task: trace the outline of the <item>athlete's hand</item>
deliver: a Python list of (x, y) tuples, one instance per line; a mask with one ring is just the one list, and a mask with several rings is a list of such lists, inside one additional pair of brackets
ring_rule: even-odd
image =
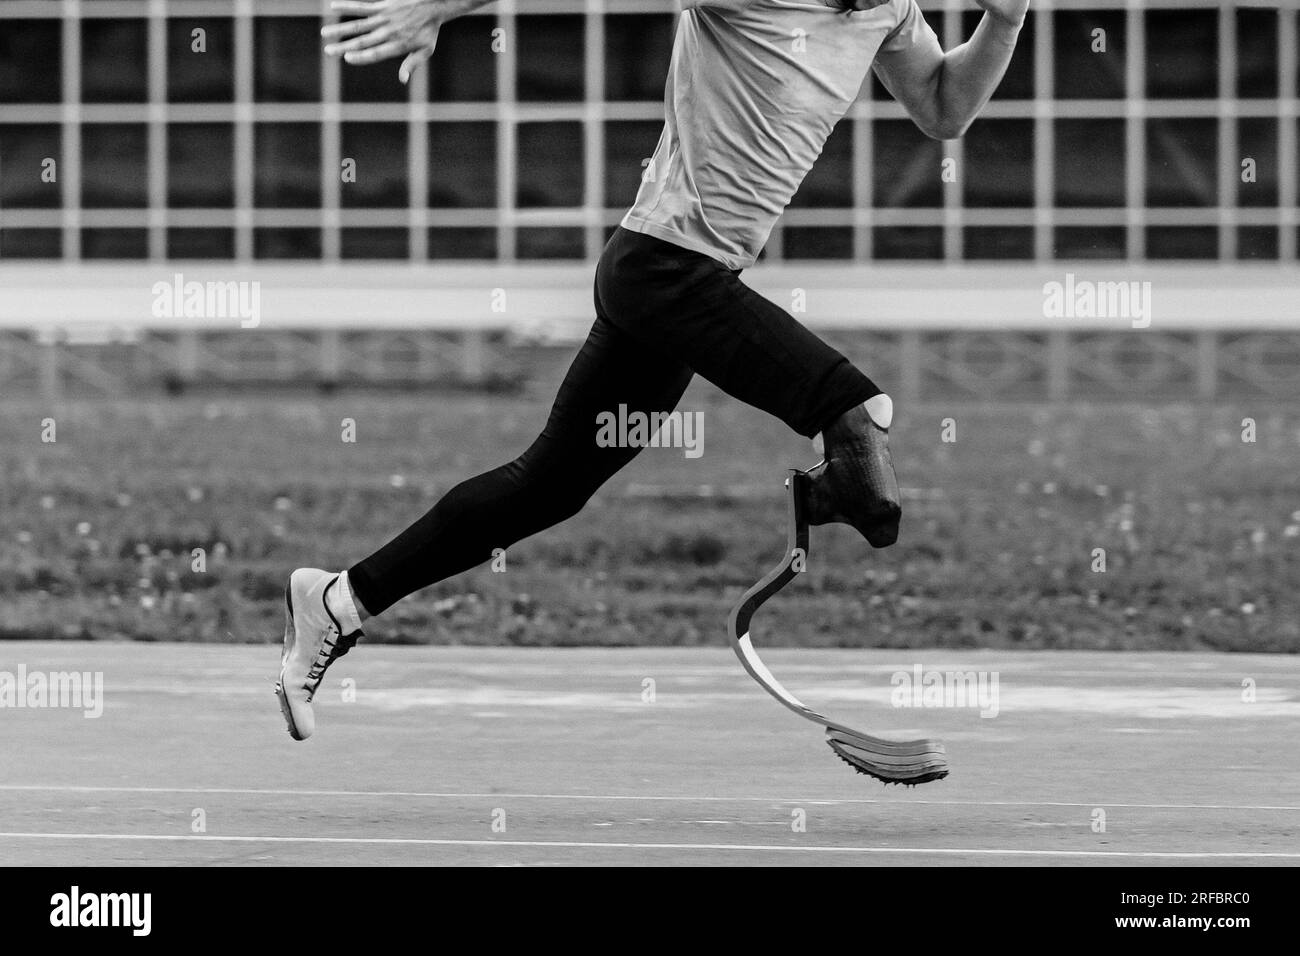
[(328, 42), (324, 49), (325, 55), (340, 56), (349, 64), (366, 65), (405, 55), (398, 72), (400, 81), (405, 85), (417, 68), (433, 54), (441, 25), (472, 4), (427, 0), (332, 0), (330, 10), (347, 15), (359, 15), (363, 18), (329, 25), (322, 28), (321, 35)]
[(981, 8), (1004, 22), (1008, 25), (1018, 29), (1022, 26), (1026, 16), (1030, 0), (974, 0)]

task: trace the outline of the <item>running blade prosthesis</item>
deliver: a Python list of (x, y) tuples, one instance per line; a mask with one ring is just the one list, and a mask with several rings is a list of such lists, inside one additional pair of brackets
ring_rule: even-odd
[(808, 707), (781, 685), (760, 659), (751, 641), (751, 620), (759, 608), (798, 575), (805, 565), (808, 553), (809, 533), (806, 512), (808, 474), (795, 470), (786, 483), (790, 498), (790, 522), (787, 551), (783, 561), (744, 594), (729, 616), (728, 629), (732, 646), (745, 669), (768, 693), (797, 714), (826, 728), (827, 743), (836, 754), (856, 770), (889, 784), (914, 785), (946, 777), (949, 772), (944, 745), (934, 740), (889, 741), (866, 734), (829, 719)]

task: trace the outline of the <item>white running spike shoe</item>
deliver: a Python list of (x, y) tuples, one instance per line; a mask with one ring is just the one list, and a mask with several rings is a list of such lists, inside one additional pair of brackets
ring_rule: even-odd
[(315, 723), (312, 700), (329, 665), (348, 652), (364, 634), (360, 629), (344, 635), (338, 620), (330, 610), (326, 599), (330, 588), (335, 586), (339, 575), (315, 568), (300, 568), (292, 572), (286, 591), (286, 621), (281, 667), (276, 687), (276, 693), (291, 736), (296, 740), (305, 740), (313, 734)]

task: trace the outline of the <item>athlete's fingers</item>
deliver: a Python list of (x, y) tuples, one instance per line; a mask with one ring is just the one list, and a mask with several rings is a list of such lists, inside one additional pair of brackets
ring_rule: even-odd
[(330, 6), (331, 10), (343, 14), (369, 14), (377, 12), (385, 6), (383, 2), (368, 0), (333, 0)]
[(399, 69), (399, 81), (406, 85), (416, 70), (431, 57), (435, 50), (439, 27), (434, 27), (432, 39), (420, 48), (410, 53), (403, 61)]
[(383, 13), (362, 19), (356, 19), (328, 25), (322, 28), (320, 32), (322, 37), (327, 40), (340, 40), (366, 32), (384, 23), (387, 18)]
[(378, 46), (373, 46), (365, 49), (344, 54), (345, 61), (352, 65), (368, 65), (403, 54), (410, 52), (412, 44), (408, 39), (399, 38)]
[(403, 61), (399, 69), (399, 79), (401, 83), (408, 84), (411, 77), (422, 64), (429, 59), (433, 51), (427, 47), (410, 53)]
[(327, 45), (323, 51), (328, 55), (344, 55), (351, 62), (350, 56), (355, 53), (379, 46), (391, 40), (396, 31), (392, 26), (382, 26), (363, 35), (338, 43)]

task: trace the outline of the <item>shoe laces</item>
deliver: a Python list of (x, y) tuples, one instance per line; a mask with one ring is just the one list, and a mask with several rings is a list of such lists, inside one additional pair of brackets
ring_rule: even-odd
[(347, 635), (342, 635), (336, 625), (331, 622), (326, 629), (326, 635), (308, 671), (307, 678), (304, 688), (308, 692), (307, 701), (311, 701), (321, 682), (327, 669), (334, 661), (348, 653), (355, 645), (360, 635), (360, 631)]

